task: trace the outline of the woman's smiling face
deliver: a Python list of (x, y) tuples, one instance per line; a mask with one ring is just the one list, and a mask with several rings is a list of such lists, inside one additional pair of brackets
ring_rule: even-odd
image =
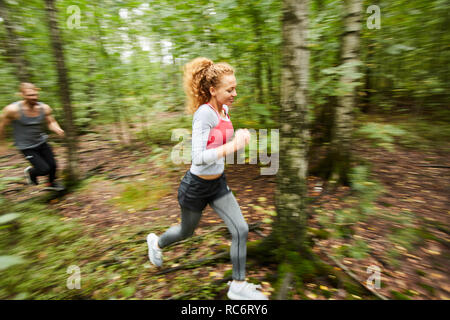
[(212, 98), (216, 100), (216, 101), (220, 107), (223, 105), (231, 106), (234, 101), (234, 99), (237, 95), (236, 89), (237, 83), (234, 74), (226, 74), (221, 77), (220, 82), (217, 87), (210, 87), (210, 91)]

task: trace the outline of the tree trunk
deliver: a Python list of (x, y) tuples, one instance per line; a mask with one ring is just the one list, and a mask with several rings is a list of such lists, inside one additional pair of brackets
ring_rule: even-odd
[(273, 81), (272, 58), (271, 60), (269, 56), (267, 59), (267, 86), (269, 98), (269, 103), (272, 105), (278, 105), (278, 100), (277, 100), (274, 88)]
[(127, 136), (121, 115), (121, 110), (119, 105), (117, 102), (117, 98), (116, 94), (120, 91), (119, 90), (116, 85), (114, 80), (115, 78), (112, 72), (113, 68), (113, 63), (110, 56), (106, 50), (105, 46), (103, 42), (103, 33), (101, 23), (99, 17), (101, 13), (97, 12), (98, 8), (99, 7), (95, 6), (94, 11), (94, 19), (97, 31), (97, 35), (95, 36), (99, 49), (101, 55), (103, 59), (105, 70), (105, 74), (109, 81), (107, 81), (107, 86), (110, 92), (108, 96), (108, 102), (111, 108), (114, 121), (115, 125), (114, 126), (115, 135), (122, 145), (126, 145), (128, 140)]
[(348, 185), (348, 174), (350, 169), (351, 151), (351, 139), (353, 127), (353, 112), (355, 107), (356, 95), (355, 85), (357, 68), (359, 61), (359, 49), (361, 25), (361, 15), (362, 5), (361, 0), (345, 0), (344, 32), (342, 37), (341, 58), (343, 65), (347, 67), (340, 80), (342, 90), (345, 92), (338, 96), (338, 103), (335, 115), (335, 128), (331, 147), (332, 175), (331, 179), (342, 184)]
[(263, 40), (262, 23), (261, 14), (258, 7), (253, 5), (249, 1), (248, 13), (251, 17), (252, 24), (253, 30), (255, 37), (256, 46), (255, 51), (255, 84), (257, 93), (256, 100), (257, 98), (257, 103), (262, 104), (264, 103), (263, 78), (263, 62), (265, 59), (264, 48), (263, 44), (264, 38)]
[(368, 47), (368, 51), (366, 59), (365, 68), (365, 78), (364, 83), (365, 81), (364, 90), (365, 94), (363, 99), (363, 103), (362, 112), (367, 114), (371, 112), (371, 108), (372, 92), (373, 91), (372, 84), (372, 80), (373, 74), (372, 70), (373, 62), (372, 64), (373, 56), (373, 44), (371, 40), (370, 41), (369, 39), (367, 49)]
[(277, 217), (273, 227), (273, 237), (277, 244), (282, 259), (286, 259), (290, 252), (304, 252), (306, 247), (306, 222), (305, 201), (307, 189), (307, 174), (308, 168), (307, 155), (310, 136), (307, 121), (307, 94), (309, 70), (309, 52), (307, 48), (308, 0), (283, 0), (283, 36), (282, 81), (280, 120), (281, 127), (280, 138), (280, 167), (277, 177), (276, 201)]
[(67, 173), (66, 180), (69, 186), (75, 184), (78, 179), (77, 142), (76, 128), (75, 128), (72, 110), (70, 94), (70, 86), (64, 56), (63, 46), (60, 32), (57, 20), (57, 12), (55, 6), (54, 0), (45, 0), (48, 26), (49, 28), (51, 40), (58, 76), (59, 93), (64, 112), (64, 124), (66, 137), (67, 157)]
[(29, 68), (29, 64), (25, 57), (25, 52), (18, 38), (16, 33), (16, 29), (12, 21), (7, 5), (4, 0), (0, 0), (0, 16), (2, 19), (5, 26), (6, 32), (6, 36), (5, 47), (9, 61), (15, 66), (16, 70), (16, 74), (20, 82), (32, 82), (32, 77)]

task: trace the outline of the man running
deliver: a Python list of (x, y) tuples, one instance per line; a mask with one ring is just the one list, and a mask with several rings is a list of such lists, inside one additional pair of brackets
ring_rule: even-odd
[(14, 143), (17, 149), (21, 151), (25, 157), (32, 165), (23, 170), (28, 184), (33, 185), (38, 185), (38, 176), (48, 176), (48, 183), (45, 189), (49, 190), (60, 191), (64, 190), (64, 187), (56, 181), (56, 172), (57, 166), (52, 149), (47, 142), (48, 136), (44, 133), (43, 124), (46, 123), (49, 130), (55, 132), (58, 136), (63, 137), (64, 133), (52, 115), (52, 109), (47, 105), (38, 101), (38, 93), (39, 89), (34, 84), (28, 83), (21, 83), (20, 88), (20, 94), (23, 100), (15, 102), (5, 107), (0, 116), (0, 154), (6, 152), (7, 148), (6, 142), (4, 138), (4, 131), (6, 126), (11, 123), (13, 128)]

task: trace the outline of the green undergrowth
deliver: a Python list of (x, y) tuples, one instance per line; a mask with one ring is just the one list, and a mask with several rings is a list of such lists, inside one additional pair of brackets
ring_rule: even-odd
[(450, 128), (447, 121), (425, 119), (416, 117), (400, 118), (390, 119), (388, 124), (384, 120), (375, 116), (362, 116), (359, 120), (358, 128), (354, 133), (355, 138), (363, 138), (371, 141), (372, 145), (376, 147), (381, 147), (390, 152), (394, 152), (396, 144), (403, 147), (425, 151), (433, 150), (437, 148), (444, 148), (448, 147), (448, 141), (450, 141)]
[[(358, 222), (365, 221), (376, 214), (374, 203), (383, 190), (381, 185), (370, 177), (370, 168), (365, 165), (359, 165), (351, 169), (350, 180), (352, 190), (352, 194), (345, 199), (346, 207), (332, 211), (324, 210), (320, 208), (316, 209), (317, 219), (319, 223), (325, 230), (319, 237), (327, 237), (347, 239), (352, 239), (354, 233), (354, 227)], [(361, 257), (365, 256), (367, 246), (363, 240), (358, 240), (346, 250), (350, 256)]]
[(96, 246), (94, 239), (83, 235), (83, 230), (76, 222), (62, 222), (61, 217), (41, 204), (27, 203), (9, 207), (9, 209), (20, 214), (15, 228), (6, 227), (0, 230), (0, 255), (5, 255), (19, 257), (22, 262), (1, 271), (0, 298), (5, 299), (79, 299), (89, 298), (91, 289), (107, 284), (95, 274), (85, 274), (82, 279), (83, 284), (81, 289), (71, 290), (67, 288), (68, 275), (67, 270), (69, 266), (76, 265), (82, 269), (91, 264), (86, 260), (94, 253)]
[(175, 138), (174, 134), (174, 130), (178, 129), (185, 130), (190, 130), (192, 125), (192, 117), (182, 115), (167, 119), (158, 119), (157, 123), (147, 126), (139, 132), (138, 131), (137, 137), (141, 140), (150, 145), (156, 145), (163, 146), (167, 145), (171, 146), (176, 144), (179, 140)]
[[(34, 203), (30, 201), (21, 204), (12, 204), (6, 209), (3, 205), (0, 214), (0, 299), (164, 299), (171, 297), (178, 299), (226, 299), (226, 279), (231, 278), (231, 264), (227, 253), (219, 259), (207, 260), (222, 252), (229, 252), (229, 236), (226, 227), (219, 225), (178, 243), (164, 250), (164, 270), (182, 266), (180, 270), (157, 275), (157, 270), (148, 260), (146, 237), (151, 231), (161, 235), (171, 224), (168, 219), (163, 218), (155, 222), (139, 226), (127, 225), (101, 229), (84, 225), (81, 220), (64, 218), (45, 204)], [(79, 290), (75, 282), (77, 271), (80, 277)]]
[(111, 201), (123, 210), (125, 210), (131, 213), (149, 208), (156, 209), (155, 206), (161, 198), (171, 193), (172, 189), (170, 183), (161, 177), (151, 177), (141, 181), (134, 181), (123, 183), (121, 187), (122, 190), (119, 195)]
[[(96, 228), (83, 225), (77, 219), (69, 220), (63, 217), (43, 204), (28, 202), (20, 204), (11, 204), (7, 207), (2, 206), (0, 220), (0, 299), (125, 299), (134, 298), (136, 293), (153, 281), (146, 271), (149, 267), (145, 237), (148, 232), (161, 232), (165, 227), (161, 225), (154, 225), (97, 230)], [(80, 275), (79, 290), (76, 286), (76, 274)], [(14, 219), (8, 221), (5, 217)]]
[(285, 262), (279, 263), (277, 272), (273, 280), (276, 294), (280, 291), (284, 285), (283, 282), (288, 272), (292, 275), (292, 283), (288, 290), (287, 300), (296, 297), (301, 299), (308, 300), (320, 297), (327, 299), (332, 298), (336, 299), (336, 294), (339, 289), (345, 290), (345, 297), (339, 297), (350, 300), (355, 299), (354, 297), (369, 299), (373, 298), (360, 284), (356, 282), (341, 270), (336, 268), (322, 260), (314, 254), (303, 255), (297, 252), (290, 252)]
[(402, 260), (406, 254), (412, 254), (428, 239), (443, 242), (430, 232), (426, 222), (413, 212), (406, 210), (398, 212), (389, 209), (390, 205), (385, 205), (386, 209), (376, 209), (375, 204), (378, 198), (384, 191), (380, 183), (371, 178), (369, 165), (358, 165), (352, 169), (350, 177), (352, 193), (343, 200), (345, 207), (337, 210), (325, 210), (321, 208), (315, 209), (317, 220), (322, 228), (309, 228), (309, 232), (317, 239), (334, 239), (345, 242), (332, 249), (332, 254), (339, 259), (348, 257), (360, 260), (368, 257), (371, 253), (370, 239), (364, 238), (356, 234), (356, 229), (362, 223), (370, 228), (372, 224), (378, 225), (380, 221), (388, 224), (387, 232), (383, 235), (387, 243), (386, 249), (383, 254), (385, 261), (394, 267), (399, 267)]

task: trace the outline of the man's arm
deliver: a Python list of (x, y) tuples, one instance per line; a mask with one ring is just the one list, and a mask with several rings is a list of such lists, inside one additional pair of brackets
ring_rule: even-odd
[(2, 110), (2, 111), (0, 115), (0, 153), (2, 153), (6, 152), (7, 148), (7, 142), (5, 138), (5, 127), (11, 123), (12, 118), (11, 113), (12, 111), (9, 105)]
[(64, 136), (64, 129), (63, 131), (57, 122), (54, 118), (52, 114), (52, 110), (48, 105), (44, 105), (45, 115), (47, 123), (48, 128), (49, 130), (54, 132), (58, 135), (62, 137)]

